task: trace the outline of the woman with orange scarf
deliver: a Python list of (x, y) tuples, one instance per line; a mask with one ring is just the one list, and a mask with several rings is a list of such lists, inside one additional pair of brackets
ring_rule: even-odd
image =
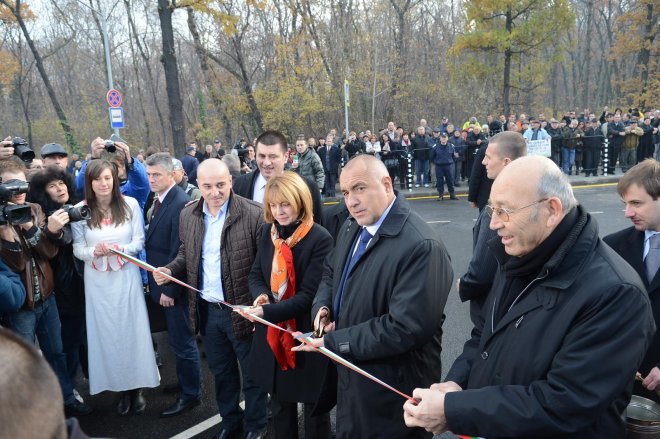
[[(319, 225), (314, 223), (312, 199), (308, 187), (301, 177), (293, 172), (288, 171), (280, 176), (271, 177), (265, 188), (264, 210), (266, 225), (260, 238), (256, 258), (249, 277), (250, 291), (255, 299), (253, 308), (246, 311), (293, 331), (309, 332), (313, 329), (310, 314), (312, 303), (322, 276), (324, 259), (332, 249), (333, 241), (329, 233)], [(331, 433), (328, 413), (312, 417), (312, 410), (319, 397), (327, 368), (327, 358), (314, 353), (292, 352), (291, 348), (297, 344), (289, 334), (257, 323), (251, 352), (253, 376), (258, 385), (265, 391), (271, 394), (271, 405), (275, 438), (298, 438), (297, 402), (304, 402), (305, 438), (330, 438)]]

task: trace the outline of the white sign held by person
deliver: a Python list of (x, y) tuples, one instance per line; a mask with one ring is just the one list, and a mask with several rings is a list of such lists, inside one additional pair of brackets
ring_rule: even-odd
[(528, 141), (528, 155), (532, 156), (536, 155), (540, 156), (551, 157), (551, 139), (545, 139), (543, 140), (532, 140)]

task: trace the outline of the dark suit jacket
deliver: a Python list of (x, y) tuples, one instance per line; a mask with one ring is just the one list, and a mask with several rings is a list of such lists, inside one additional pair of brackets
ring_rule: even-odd
[[(296, 289), (294, 297), (275, 303), (270, 289), (270, 280), (274, 249), (271, 237), (271, 224), (266, 224), (263, 228), (258, 244), (258, 251), (248, 279), (250, 291), (254, 299), (264, 293), (270, 296), (270, 304), (263, 307), (265, 319), (276, 324), (294, 318), (296, 322), (296, 330), (304, 333), (312, 331), (312, 324), (310, 316), (311, 305), (320, 282), (323, 269), (323, 261), (334, 245), (332, 239), (324, 228), (315, 224), (307, 235), (291, 249), (294, 265)], [(264, 391), (277, 394), (277, 400), (313, 403), (318, 399), (328, 362), (327, 357), (314, 353), (297, 352), (296, 357), (296, 368), (285, 371), (281, 370), (266, 339), (267, 327), (263, 325), (255, 325), (251, 354), (251, 367), (253, 379)]]
[[(351, 361), (399, 390), (408, 394), (416, 387), (427, 387), (441, 379), (441, 346), (443, 311), (453, 280), (453, 273), (448, 253), (439, 238), (419, 216), (410, 210), (410, 206), (402, 195), (398, 195), (389, 213), (368, 245), (364, 254), (355, 264), (345, 283), (339, 315), (333, 317), (337, 328), (324, 336), (325, 347)], [(424, 430), (407, 428), (404, 424), (402, 414), (402, 398), (394, 393), (344, 367), (338, 367), (337, 418), (337, 437), (389, 437), (394, 438), (431, 437)], [(345, 264), (361, 228), (355, 221), (348, 221), (340, 230), (335, 247), (325, 260), (323, 277), (313, 304), (311, 316), (315, 316), (320, 308), (326, 306), (333, 314), (333, 305)]]
[[(155, 267), (164, 266), (176, 258), (180, 246), (179, 231), (179, 222), (180, 214), (186, 204), (191, 199), (176, 183), (167, 194), (156, 214), (152, 217), (145, 236), (145, 249), (148, 263)], [(171, 298), (177, 299), (184, 293), (184, 289), (178, 285), (170, 284), (158, 286), (150, 273), (148, 277), (150, 290), (152, 298), (158, 304), (162, 293)]]
[[(235, 194), (247, 199), (252, 200), (255, 182), (260, 173), (259, 168), (251, 173), (245, 174), (237, 178), (233, 179), (233, 190)], [(315, 182), (305, 177), (302, 177), (308, 186), (311, 193), (313, 204), (313, 214), (315, 223), (322, 224), (323, 218), (323, 208), (320, 196), (320, 190)]]
[[(644, 232), (637, 231), (633, 226), (607, 236), (603, 240), (611, 247), (627, 262), (634, 268), (641, 278), (647, 290), (651, 304), (654, 318), (656, 325), (660, 324), (660, 276), (657, 272), (650, 285), (647, 279), (645, 266), (643, 261), (644, 237)], [(639, 371), (644, 377), (655, 366), (660, 367), (660, 331), (657, 331), (645, 356)]]
[(319, 147), (317, 151), (323, 165), (323, 169), (325, 173), (338, 174), (338, 170), (341, 163), (341, 152), (339, 148), (334, 144), (331, 149), (330, 156), (330, 165), (329, 169), (326, 162), (327, 150), (327, 146)]
[(326, 208), (324, 209), (323, 225), (333, 238), (336, 241), (342, 226), (350, 215), (343, 198), (340, 198), (339, 203)]
[(469, 184), (468, 201), (475, 203), (480, 211), (487, 204), (493, 182), (487, 175), (486, 169), (482, 162), (485, 156), (487, 145), (482, 145), (477, 152), (475, 156), (469, 180)]

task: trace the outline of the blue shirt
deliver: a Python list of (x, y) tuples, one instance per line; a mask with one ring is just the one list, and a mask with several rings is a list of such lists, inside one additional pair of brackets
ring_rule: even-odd
[(222, 283), (221, 240), (222, 232), (226, 218), (226, 214), (229, 202), (227, 200), (216, 216), (212, 216), (205, 201), (203, 205), (203, 209), (205, 232), (202, 244), (202, 279), (201, 298), (209, 302), (215, 302), (224, 301), (224, 295)]

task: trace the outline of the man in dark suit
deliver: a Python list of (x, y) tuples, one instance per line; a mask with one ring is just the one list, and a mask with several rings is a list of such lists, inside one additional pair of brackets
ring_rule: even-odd
[[(234, 193), (240, 196), (257, 202), (263, 204), (264, 194), (266, 184), (272, 175), (281, 175), (284, 171), (288, 156), (287, 141), (283, 134), (276, 131), (265, 131), (255, 140), (256, 154), (256, 160), (258, 169), (252, 172), (233, 179), (233, 189)], [(314, 221), (321, 225), (323, 218), (322, 214), (323, 212), (320, 191), (315, 182), (307, 178), (303, 177), (310, 190), (312, 196)]]
[[(188, 298), (184, 289), (176, 284), (158, 286), (150, 274), (149, 285), (152, 299), (163, 307), (168, 331), (169, 344), (176, 357), (177, 384), (164, 387), (165, 393), (174, 393), (180, 390), (180, 395), (172, 406), (161, 412), (160, 417), (172, 417), (200, 404), (201, 392), (201, 381), (200, 360), (195, 337), (188, 314)], [(191, 198), (175, 183), (173, 176), (173, 165), (170, 155), (158, 153), (149, 157), (146, 162), (148, 179), (151, 190), (156, 194), (145, 239), (145, 247), (148, 263), (157, 267), (165, 265), (175, 258), (180, 247), (179, 232), (179, 215)]]
[(341, 152), (338, 147), (334, 143), (334, 139), (332, 135), (328, 134), (325, 145), (319, 147), (317, 151), (323, 165), (323, 169), (325, 174), (324, 192), (324, 196), (329, 197), (335, 197), (335, 189), (338, 176), (338, 172), (341, 161)]
[[(403, 196), (395, 194), (390, 176), (384, 164), (374, 156), (364, 154), (353, 158), (342, 171), (340, 182), (348, 210), (354, 220), (345, 222), (339, 233), (334, 250), (326, 259), (323, 277), (312, 306), (312, 314), (316, 328), (323, 326), (327, 334), (315, 340), (316, 346), (324, 346), (406, 393), (420, 383), (432, 383), (441, 376), (441, 344), (443, 312), (453, 277), (449, 256), (442, 242), (423, 220), (413, 212)], [(337, 412), (337, 438), (360, 437), (387, 437), (404, 438), (431, 437), (423, 429), (406, 429), (401, 415), (403, 399), (398, 395), (344, 367), (338, 367)], [(312, 350), (306, 344), (296, 350)]]
[[(658, 266), (660, 259), (660, 163), (652, 159), (647, 159), (628, 170), (618, 182), (617, 190), (625, 205), (624, 215), (633, 222), (633, 226), (605, 237), (604, 241), (609, 245), (638, 272), (646, 287), (651, 304), (656, 325), (660, 324), (660, 275), (658, 275)], [(636, 382), (633, 393), (660, 402), (656, 391), (660, 390), (660, 331), (655, 335), (639, 370), (643, 378), (643, 383)]]

